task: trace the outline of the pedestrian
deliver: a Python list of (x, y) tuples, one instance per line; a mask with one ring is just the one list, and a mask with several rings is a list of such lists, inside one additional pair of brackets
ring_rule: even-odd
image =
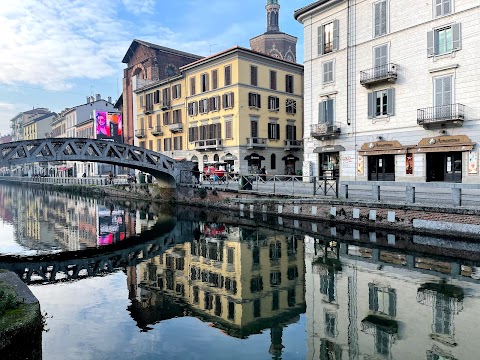
[(200, 172), (198, 166), (198, 164), (195, 164), (192, 171), (193, 175), (195, 179), (195, 184), (199, 184), (200, 180), (199, 182), (200, 176)]
[(265, 167), (264, 165), (261, 169), (261, 178), (264, 180), (262, 181), (266, 181), (266, 176), (267, 172)]
[(113, 173), (110, 171), (108, 175), (110, 184), (113, 184)]

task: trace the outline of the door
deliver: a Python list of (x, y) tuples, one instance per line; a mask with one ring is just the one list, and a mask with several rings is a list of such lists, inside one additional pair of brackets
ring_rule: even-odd
[(388, 45), (385, 44), (374, 48), (374, 67), (375, 77), (383, 77), (387, 75), (388, 65)]
[(443, 119), (446, 120), (451, 119), (452, 115), (452, 104), (453, 100), (452, 87), (452, 76), (445, 76), (445, 77), (434, 78), (434, 113), (435, 119), (439, 120)]
[(462, 182), (462, 152), (450, 152), (448, 153), (427, 153), (427, 182), (444, 182)]
[(445, 173), (444, 177), (446, 182), (462, 182), (462, 152), (455, 152), (445, 154), (445, 163), (444, 161), (445, 169)]
[(256, 121), (251, 121), (251, 133), (252, 143), (257, 143), (258, 141), (258, 122)]
[(374, 156), (368, 156), (368, 174), (369, 180), (374, 181), (395, 181), (395, 160), (394, 155), (378, 155)]

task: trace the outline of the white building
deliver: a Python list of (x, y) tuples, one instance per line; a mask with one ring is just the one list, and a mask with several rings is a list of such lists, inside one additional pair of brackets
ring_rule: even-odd
[(403, 1), (383, 0), (320, 0), (296, 11), (294, 16), (304, 27), (305, 91), (304, 174), (321, 175), (339, 175), (341, 180), (373, 180), (415, 182), (434, 181), (480, 183), (477, 144), (480, 140), (479, 114), (480, 110), (476, 97), (480, 88), (480, 69), (476, 60), (478, 52), (476, 44), (480, 38), (480, 2), (472, 0), (407, 0)]

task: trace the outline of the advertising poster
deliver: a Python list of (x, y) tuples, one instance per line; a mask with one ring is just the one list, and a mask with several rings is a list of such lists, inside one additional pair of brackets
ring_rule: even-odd
[(364, 160), (362, 155), (358, 155), (357, 173), (358, 174), (363, 175), (364, 173)]
[(474, 149), (469, 151), (468, 174), (477, 174), (478, 172), (478, 154), (476, 149)]
[(104, 207), (100, 206), (98, 212), (98, 225), (99, 227), (97, 245), (101, 246), (115, 243), (124, 240), (126, 236), (125, 215), (123, 210), (111, 210)]
[(413, 154), (406, 154), (406, 174), (409, 175), (413, 175)]
[(122, 142), (123, 128), (123, 121), (121, 113), (115, 113), (103, 111), (95, 111), (95, 130), (96, 138), (106, 140), (112, 140), (116, 142)]

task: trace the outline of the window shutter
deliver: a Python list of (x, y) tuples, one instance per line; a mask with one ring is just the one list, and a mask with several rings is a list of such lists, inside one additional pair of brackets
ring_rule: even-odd
[(373, 283), (369, 283), (368, 285), (369, 291), (369, 310), (375, 310), (374, 302), (375, 292), (374, 284)]
[(435, 0), (435, 16), (437, 17), (442, 15), (442, 4), (444, 0)]
[(333, 51), (337, 51), (339, 48), (339, 20), (334, 20), (333, 23)]
[(221, 123), (217, 124), (217, 139), (221, 139), (222, 138), (221, 129), (221, 124), (219, 124)]
[(275, 99), (275, 110), (278, 111), (279, 111), (279, 106), (280, 108), (279, 103), (279, 99), (277, 96)]
[(394, 88), (391, 88), (387, 89), (387, 115), (392, 116), (394, 115), (395, 103), (395, 90)]
[(260, 94), (256, 94), (257, 100), (257, 107), (260, 108), (261, 108), (261, 96)]
[(450, 76), (448, 76), (443, 78), (443, 105), (451, 105), (453, 101), (452, 100), (452, 77)]
[(326, 108), (325, 101), (323, 101), (319, 103), (319, 118), (318, 122), (321, 123), (325, 123), (326, 121)]
[(443, 3), (443, 15), (450, 14), (452, 12), (451, 1), (452, 0), (444, 0)]
[(231, 94), (231, 106), (233, 109), (234, 105), (234, 93), (233, 92), (229, 94)]
[(328, 68), (328, 63), (324, 63), (323, 66), (323, 81), (324, 83), (328, 82), (328, 74), (327, 76)]
[(380, 30), (381, 12), (381, 8), (380, 10), (381, 3), (375, 3), (374, 6), (374, 37), (376, 37), (380, 35), (381, 34)]
[(140, 106), (143, 107), (144, 106), (143, 103), (143, 95), (141, 95), (140, 98)]
[(389, 299), (389, 307), (388, 312), (389, 310), (389, 316), (395, 317), (396, 315), (396, 293), (395, 289), (389, 289), (388, 293)]
[(375, 94), (374, 92), (370, 92), (369, 94), (368, 92), (368, 118), (373, 118), (375, 113)]
[(279, 124), (275, 124), (276, 130), (276, 139), (279, 140), (280, 138), (280, 126)]
[(268, 126), (268, 138), (271, 139), (272, 139), (272, 125), (274, 124), (269, 123)]
[(194, 140), (193, 141), (194, 137), (194, 128), (189, 128), (189, 142), (193, 142)]
[(318, 55), (323, 55), (323, 34), (324, 26), (320, 26), (319, 28), (318, 26)]
[(434, 31), (431, 31), (427, 32), (427, 57), (431, 57), (434, 56), (435, 53), (434, 48)]
[(378, 35), (382, 35), (387, 33), (387, 1), (384, 1), (380, 3), (380, 12), (381, 16), (380, 29), (380, 34)]
[(334, 115), (334, 101), (333, 99), (329, 99), (326, 103), (327, 107), (326, 108), (327, 113), (326, 116), (326, 121), (329, 126), (333, 125)]
[(456, 50), (460, 50), (461, 48), (461, 25), (460, 23), (456, 23), (452, 25), (452, 43), (453, 47), (452, 47), (454, 51)]

